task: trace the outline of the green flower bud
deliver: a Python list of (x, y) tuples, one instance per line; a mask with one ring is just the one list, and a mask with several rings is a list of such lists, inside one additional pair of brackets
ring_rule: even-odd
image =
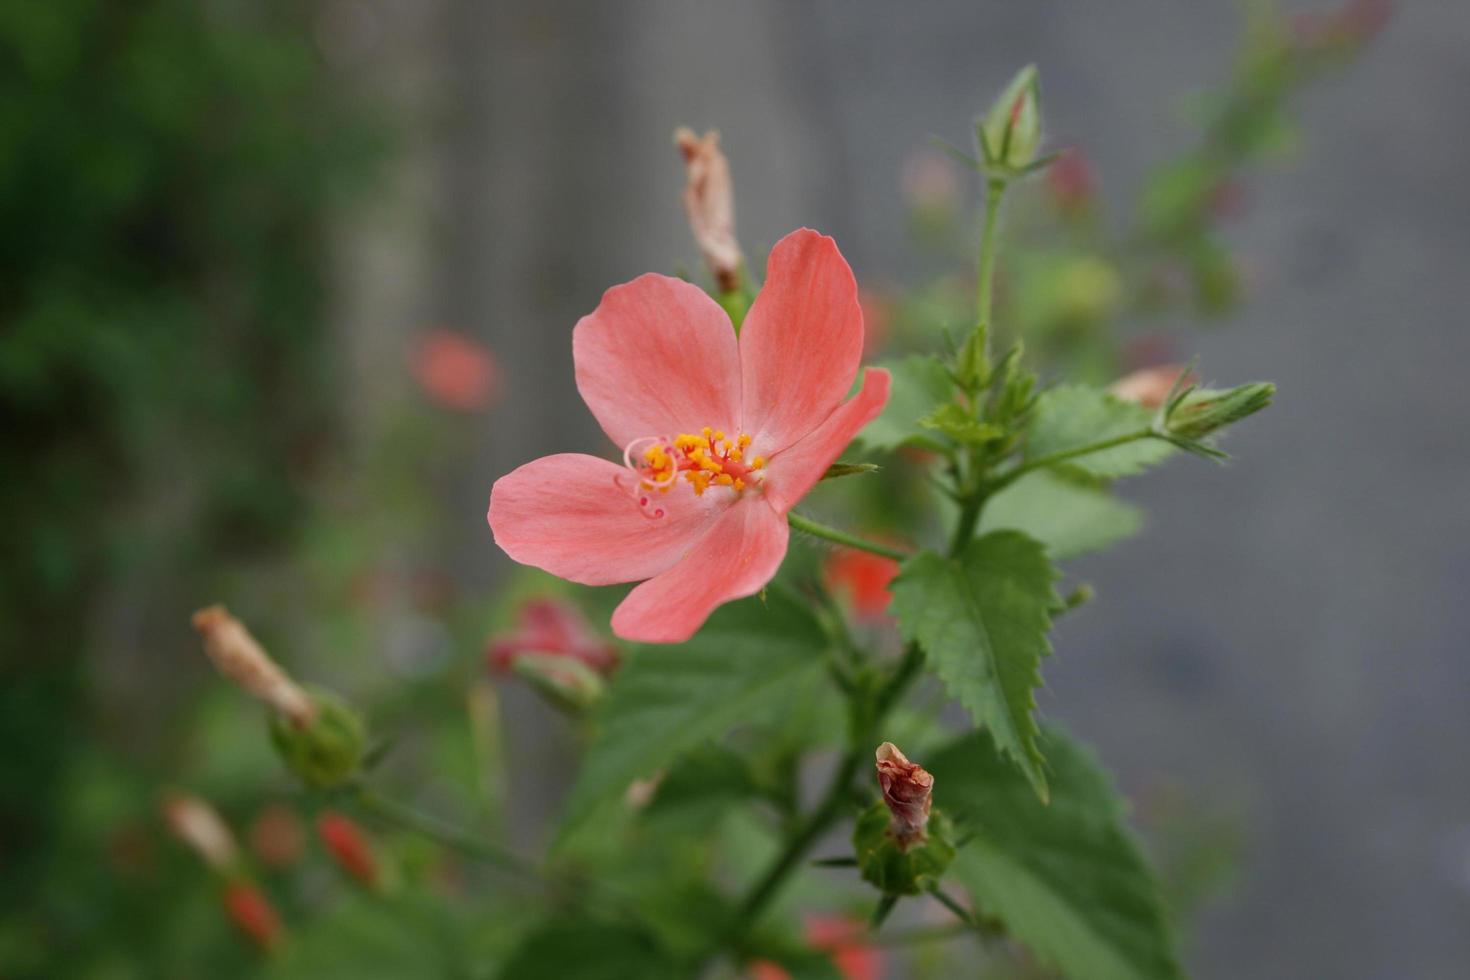
[(271, 739), (288, 769), (310, 787), (322, 790), (340, 785), (355, 775), (360, 767), (366, 744), (366, 728), (360, 716), (344, 701), (333, 693), (312, 688), (309, 693), (314, 710), (309, 720), (301, 722), (279, 714), (273, 715), (270, 722)]
[(976, 133), (982, 159), (988, 167), (1014, 174), (1024, 170), (1035, 161), (1041, 138), (1041, 125), (1036, 66), (1028, 65), (1017, 73), (984, 118), (977, 123)]
[(950, 822), (940, 811), (930, 813), (923, 841), (906, 846), (892, 830), (892, 814), (885, 804), (879, 803), (859, 817), (854, 833), (854, 848), (862, 877), (886, 895), (918, 895), (935, 887), (956, 855)]
[(1180, 397), (1169, 408), (1164, 426), (1170, 434), (1188, 440), (1198, 440), (1251, 415), (1269, 405), (1275, 392), (1275, 385), (1268, 383), (1250, 383), (1227, 390), (1195, 389)]
[(602, 696), (604, 689), (602, 677), (587, 664), (575, 658), (557, 653), (539, 653), (523, 652), (513, 660), (511, 669), (538, 690), (554, 704), (573, 713), (579, 713), (590, 709)]

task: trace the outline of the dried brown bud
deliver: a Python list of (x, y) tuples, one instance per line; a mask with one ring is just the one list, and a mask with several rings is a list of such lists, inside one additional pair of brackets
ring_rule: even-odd
[(197, 853), (214, 870), (227, 873), (238, 865), (239, 852), (234, 836), (216, 809), (203, 799), (183, 793), (172, 793), (165, 797), (160, 806), (163, 816), (172, 833), (183, 843)]
[(893, 743), (885, 742), (876, 750), (876, 767), (880, 786), (891, 817), (889, 830), (904, 851), (927, 840), (926, 828), (930, 817), (933, 776), (918, 765), (909, 761)]
[(239, 620), (235, 618), (220, 604), (197, 611), (192, 620), (194, 628), (203, 636), (205, 652), (221, 674), (252, 695), (263, 701), (300, 728), (308, 726), (315, 718), (315, 708), (310, 698), (269, 656)]
[(1134, 371), (1115, 381), (1109, 388), (1110, 393), (1120, 399), (1137, 403), (1148, 409), (1157, 409), (1163, 404), (1177, 383), (1181, 389), (1194, 382), (1195, 376), (1191, 373), (1181, 378), (1186, 372), (1186, 366), (1179, 364), (1163, 364)]
[(735, 233), (734, 221), (733, 188), (728, 161), (719, 147), (719, 132), (711, 129), (701, 138), (688, 128), (680, 127), (673, 136), (686, 164), (686, 184), (683, 194), (683, 203), (694, 238), (721, 291), (730, 292), (738, 289), (743, 258)]

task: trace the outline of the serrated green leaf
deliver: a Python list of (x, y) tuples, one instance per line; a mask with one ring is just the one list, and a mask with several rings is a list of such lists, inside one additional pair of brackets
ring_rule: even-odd
[(1047, 798), (1047, 783), (1036, 739), (1034, 688), (1040, 686), (1040, 660), (1052, 651), (1047, 637), (1052, 611), (1062, 603), (1052, 586), (1057, 577), (1040, 542), (1016, 531), (997, 531), (973, 540), (958, 559), (949, 559), (927, 551), (907, 560), (891, 587), (894, 596), (891, 607), (906, 638), (921, 645), (933, 670), (979, 725), (989, 730), (1002, 750), (1022, 769), (1039, 799)]
[(670, 980), (681, 975), (665, 954), (648, 935), (632, 927), (588, 920), (571, 919), (554, 921), (531, 933), (500, 967), (495, 976), (503, 980), (624, 980), (631, 977)]
[(986, 505), (980, 527), (982, 532), (1010, 529), (1021, 531), (1042, 543), (1053, 560), (1060, 560), (1103, 549), (1137, 532), (1144, 522), (1140, 508), (1116, 497), (1107, 486), (1079, 475), (1043, 470), (1026, 475), (995, 495)]
[(1040, 805), (1024, 779), (1000, 757), (986, 733), (969, 734), (923, 760), (935, 779), (934, 801), (960, 825), (960, 835), (969, 837), (952, 869), (984, 911), (1004, 922), (1008, 932), (1073, 980), (1171, 980), (1182, 977), (1156, 880), (1127, 826), (1122, 802), (1089, 751), (1050, 725), (1042, 734), (1051, 771), (1051, 805)]
[[(1026, 457), (1032, 459), (1078, 448), (1145, 429), (1150, 426), (1153, 413), (1138, 404), (1121, 400), (1100, 389), (1074, 385), (1064, 385), (1047, 390), (1039, 397), (1026, 440)], [(1068, 460), (1065, 465), (1097, 476), (1110, 478), (1135, 474), (1166, 459), (1174, 450), (1168, 443), (1156, 438), (1146, 438)]]
[(929, 414), (921, 418), (918, 423), (922, 428), (939, 432), (962, 444), (976, 445), (997, 439), (1005, 435), (1005, 430), (998, 426), (977, 420), (958, 403), (946, 402)]
[(873, 451), (888, 452), (907, 444), (927, 445), (936, 448), (939, 444), (933, 434), (923, 429), (919, 421), (953, 397), (952, 384), (944, 364), (936, 357), (925, 355), (912, 355), (903, 359), (882, 363), (892, 376), (890, 396), (883, 412), (863, 429), (859, 439), (863, 447)]
[(827, 638), (809, 610), (789, 597), (773, 591), (764, 603), (758, 597), (728, 604), (715, 612), (702, 630), (686, 644), (640, 647), (615, 676), (596, 718), (598, 731), (570, 797), (561, 833), (563, 838), (601, 802), (623, 792), (632, 781), (665, 767), (706, 740), (720, 738), (732, 728), (759, 716), (781, 693), (823, 669)]

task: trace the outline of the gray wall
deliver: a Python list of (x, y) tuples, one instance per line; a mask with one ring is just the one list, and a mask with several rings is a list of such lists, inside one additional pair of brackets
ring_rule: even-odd
[[(1469, 5), (1444, 0), (1404, 7), (1363, 63), (1303, 99), (1307, 135), (1295, 168), (1252, 181), (1250, 210), (1232, 234), (1260, 276), (1257, 296), (1231, 328), (1199, 336), (1198, 348), (1211, 379), (1278, 381), (1280, 404), (1230, 440), (1236, 461), (1226, 470), (1184, 459), (1127, 489), (1153, 516), (1144, 536), (1075, 569), (1099, 587), (1100, 600), (1061, 629), (1041, 708), (1095, 743), (1130, 792), (1165, 783), (1247, 815), (1251, 854), (1236, 894), (1208, 915), (1191, 956), (1201, 977), (1434, 977), (1456, 975), (1470, 960), (1470, 611), (1470, 478), (1463, 366), (1470, 361), (1465, 295), (1470, 273)], [(1128, 193), (1148, 166), (1189, 138), (1176, 113), (1181, 95), (1222, 78), (1241, 18), (1234, 4), (1143, 0), (1107, 3), (688, 3), (385, 3), (375, 63), (392, 66), (401, 103), (414, 107), (418, 141), (402, 178), (412, 204), (378, 229), (395, 248), (360, 244), (353, 307), (388, 323), (435, 317), (483, 337), (508, 364), (512, 392), (448, 504), (466, 516), (455, 542), (468, 581), (492, 582), (498, 561), (480, 516), (492, 478), (548, 448), (604, 448), (572, 387), (568, 330), (609, 285), (692, 257), (676, 199), (681, 170), (669, 137), (676, 124), (721, 127), (735, 168), (741, 237), (755, 247), (805, 223), (834, 234), (862, 277), (890, 278), (908, 269), (897, 183), (902, 158), (936, 132), (963, 139), (967, 120), (1022, 62), (1042, 66), (1050, 132), (1089, 149), (1109, 190)], [(375, 340), (349, 335), (358, 353)]]

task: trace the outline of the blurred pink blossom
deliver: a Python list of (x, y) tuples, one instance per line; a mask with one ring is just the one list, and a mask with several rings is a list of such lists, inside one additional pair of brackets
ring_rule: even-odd
[(443, 408), (460, 412), (476, 412), (488, 407), (499, 395), (501, 386), (501, 371), (492, 353), (485, 347), (462, 333), (443, 328), (426, 331), (418, 340), (410, 358), (411, 372), (428, 397)]

